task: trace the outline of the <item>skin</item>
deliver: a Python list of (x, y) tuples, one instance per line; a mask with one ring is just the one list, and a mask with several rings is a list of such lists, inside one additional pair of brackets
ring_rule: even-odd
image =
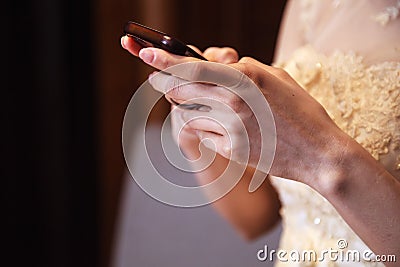
[[(244, 73), (256, 83), (270, 105), (275, 119), (277, 135), (277, 144), (275, 158), (269, 174), (287, 179), (295, 180), (310, 186), (327, 199), (349, 225), (376, 254), (384, 255), (393, 254), (400, 256), (400, 184), (396, 177), (390, 173), (361, 146), (335, 125), (320, 104), (315, 100), (283, 70), (265, 65), (252, 58), (243, 58), (239, 60), (236, 52), (229, 48), (209, 48), (202, 54), (213, 61), (222, 62)], [(218, 211), (237, 228), (244, 237), (251, 239), (260, 235), (271, 228), (279, 219), (278, 214), (280, 203), (276, 192), (267, 178), (259, 189), (253, 193), (248, 192), (248, 185), (255, 168), (248, 166), (245, 174), (235, 188), (223, 198), (213, 204)], [(201, 139), (207, 137), (215, 140), (219, 154), (211, 166), (198, 174), (199, 183), (204, 184), (217, 178), (229, 161), (222, 151), (228, 141), (224, 139), (225, 133), (216, 125), (202, 123), (185, 124), (177, 140), (181, 148), (189, 158), (195, 159), (200, 156), (199, 147)], [(197, 60), (173, 55), (159, 49), (151, 48), (143, 49), (130, 38), (124, 36), (121, 40), (121, 45), (132, 54), (139, 57), (147, 64), (159, 70), (163, 70), (174, 65)], [(199, 94), (199, 87), (188, 86), (181, 90), (171, 90), (166, 95), (167, 99), (172, 98), (179, 102), (188, 101)], [(184, 110), (179, 110), (173, 118), (173, 126), (176, 132), (184, 123)], [(250, 112), (234, 106), (241, 100), (229, 98), (221, 100), (241, 112)], [(282, 44), (285, 40), (285, 31), (279, 40)], [(244, 119), (246, 125), (252, 125), (250, 119)], [(213, 94), (214, 90), (207, 90), (208, 95)], [(221, 98), (217, 91), (213, 97)], [(282, 55), (282, 49), (277, 51)]]
[[(256, 238), (270, 229), (279, 221), (280, 217), (279, 213), (280, 203), (277, 193), (267, 178), (260, 188), (252, 194), (248, 192), (249, 183), (256, 169), (247, 166), (245, 173), (233, 190), (219, 200), (213, 203), (213, 207), (238, 230), (239, 234), (248, 240)], [(200, 146), (200, 139), (194, 128), (186, 126), (182, 130), (177, 141), (180, 147), (189, 159), (196, 159), (200, 157), (199, 144)], [(196, 173), (199, 184), (207, 184), (218, 178), (229, 163), (229, 160), (217, 153), (213, 163), (203, 171)], [(207, 49), (201, 54), (210, 60), (227, 64), (233, 63), (238, 61), (238, 54), (233, 48), (219, 48), (213, 47)], [(176, 116), (172, 116), (173, 136), (178, 136), (178, 132), (184, 122), (179, 114), (184, 112), (172, 105), (171, 108)], [(135, 56), (139, 56), (141, 46), (136, 43), (130, 38), (122, 37), (121, 42), (122, 46)], [(201, 53), (197, 48), (191, 47), (200, 53)]]

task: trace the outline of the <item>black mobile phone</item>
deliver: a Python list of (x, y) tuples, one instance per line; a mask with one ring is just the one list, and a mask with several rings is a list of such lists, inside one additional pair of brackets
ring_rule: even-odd
[[(162, 49), (176, 55), (192, 57), (207, 61), (203, 56), (199, 54), (188, 46), (183, 42), (164, 33), (153, 29), (132, 21), (130, 21), (125, 24), (124, 31), (126, 35), (132, 37), (139, 44), (144, 47), (154, 47)], [(172, 104), (178, 106), (183, 109), (196, 110), (204, 109), (205, 106), (200, 104), (195, 103), (191, 104), (181, 104), (170, 98)]]
[(144, 47), (154, 47), (162, 49), (176, 55), (194, 57), (202, 60), (206, 60), (204, 57), (192, 49), (183, 42), (162, 32), (153, 29), (132, 21), (130, 21), (125, 24), (124, 30), (125, 34), (135, 39), (135, 41)]

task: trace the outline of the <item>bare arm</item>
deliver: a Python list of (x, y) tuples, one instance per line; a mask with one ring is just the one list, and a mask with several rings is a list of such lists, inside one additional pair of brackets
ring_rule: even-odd
[[(336, 159), (331, 162), (330, 169), (326, 169), (323, 173), (328, 174), (329, 179), (322, 180), (320, 178), (315, 181), (307, 181), (307, 183), (323, 195), (336, 209), (344, 219), (351, 227), (376, 254), (387, 255), (396, 255), (398, 260), (400, 253), (400, 182), (383, 168), (384, 167), (378, 162), (356, 142), (345, 137), (340, 145), (345, 148), (343, 151), (337, 151)], [(395, 266), (395, 263), (387, 263), (387, 266)]]
[[(387, 172), (382, 164), (377, 161), (357, 143), (345, 134), (338, 131), (337, 138), (330, 146), (344, 148), (340, 150), (328, 148), (326, 152), (320, 151), (321, 155), (331, 155), (321, 159), (322, 163), (326, 168), (318, 174), (314, 174), (315, 180), (298, 179), (302, 182), (311, 186), (328, 200), (351, 227), (376, 254), (394, 254), (400, 257), (400, 171), (392, 173)], [(290, 56), (296, 48), (305, 44), (301, 27), (299, 1), (289, 1), (281, 28), (275, 61), (279, 62), (284, 61)], [(355, 40), (344, 42), (358, 48), (364, 56), (369, 58), (371, 54), (361, 49), (368, 49), (368, 45), (375, 44), (372, 42), (381, 42), (381, 37), (371, 40), (370, 35), (378, 36), (386, 31), (393, 31), (398, 25), (398, 20), (382, 30), (380, 26), (369, 21), (370, 17), (360, 17), (373, 24), (366, 27), (370, 30), (377, 28), (376, 33), (366, 35), (367, 41), (359, 34), (353, 34)], [(341, 43), (334, 43), (331, 38), (328, 43), (314, 45), (328, 49), (330, 53), (335, 47), (341, 49)], [(389, 53), (391, 49), (381, 49), (387, 51), (381, 56), (381, 60), (398, 60), (398, 56)], [(316, 177), (330, 177), (322, 180)], [(397, 34), (388, 34), (394, 38)], [(341, 39), (351, 39), (348, 35), (346, 37)], [(394, 44), (388, 40), (387, 44)], [(352, 32), (342, 30), (341, 32)], [(348, 50), (347, 46), (342, 48)], [(333, 135), (332, 132), (326, 134)]]
[[(235, 228), (245, 239), (250, 240), (258, 237), (272, 228), (280, 219), (279, 211), (280, 207), (280, 202), (277, 193), (267, 178), (263, 183), (258, 190), (252, 193), (248, 192), (249, 184), (256, 170), (248, 166), (236, 186), (226, 195), (212, 204), (219, 214), (232, 224)], [(185, 111), (176, 109), (172, 119), (172, 124), (174, 131), (174, 135), (178, 136), (179, 129), (181, 130), (178, 142), (181, 148), (189, 159), (197, 159), (201, 157), (199, 149), (199, 144), (204, 154), (208, 152), (214, 154), (214, 152), (201, 145), (199, 139), (194, 130), (189, 125), (180, 129), (184, 123), (180, 119), (180, 113)], [(227, 175), (230, 180), (238, 173), (224, 173), (227, 169), (228, 164), (237, 164), (218, 154), (216, 156), (212, 164), (204, 170), (196, 173), (197, 179), (200, 185), (208, 184), (216, 179), (222, 179), (221, 175)], [(237, 52), (230, 48), (223, 48), (211, 47), (204, 51), (203, 55), (210, 60), (218, 62), (229, 63), (238, 62), (238, 57)], [(191, 163), (194, 169), (198, 168), (201, 162)]]
[[(245, 239), (253, 239), (270, 230), (279, 220), (279, 214), (280, 202), (277, 193), (267, 178), (260, 188), (255, 193), (249, 193), (248, 188), (255, 169), (247, 167), (245, 173), (240, 179), (239, 183), (226, 195), (212, 204), (224, 218), (228, 220)], [(199, 138), (190, 127), (184, 127), (180, 132), (179, 141), (179, 145), (189, 159), (196, 159), (200, 156), (199, 147)], [(226, 168), (230, 161), (217, 153), (214, 162), (205, 170), (196, 173), (199, 183), (203, 185), (211, 182), (219, 177)], [(221, 48), (213, 47), (206, 50), (203, 55), (210, 60), (225, 63), (237, 62), (238, 58), (237, 52), (230, 48)], [(122, 46), (132, 54), (138, 56), (141, 47), (130, 38), (123, 37), (121, 41)], [(179, 130), (183, 123), (179, 121), (178, 110), (172, 118), (173, 130), (175, 131), (174, 135), (178, 136)], [(196, 163), (192, 167), (197, 168)]]
[[(391, 254), (400, 255), (400, 190), (399, 182), (358, 143), (337, 127), (321, 105), (291, 78), (284, 70), (265, 65), (251, 58), (242, 58), (238, 63), (230, 64), (255, 81), (269, 103), (274, 115), (277, 134), (277, 143), (274, 161), (269, 174), (297, 181), (311, 186), (334, 205), (340, 214), (365, 243), (377, 254)], [(154, 54), (152, 64), (164, 68), (166, 60), (171, 65), (188, 60), (169, 55), (163, 51), (155, 49), (146, 50)], [(195, 86), (186, 88), (184, 92), (180, 90), (173, 90), (168, 92), (168, 97), (181, 100), (194, 99), (199, 92)], [(259, 228), (266, 222), (261, 219), (268, 218), (254, 214), (255, 221), (251, 224), (245, 226)], [(256, 203), (264, 206), (269, 200), (270, 192), (257, 192), (263, 200)], [(252, 127), (252, 117), (247, 114), (239, 114), (244, 124)], [(235, 209), (227, 212), (235, 225), (235, 219), (241, 218), (241, 214), (234, 214), (240, 210)], [(236, 203), (232, 194), (232, 199), (228, 198), (224, 205), (220, 205), (221, 210), (231, 208), (231, 203)], [(217, 141), (216, 151), (222, 151), (226, 144)], [(213, 131), (213, 125), (208, 125), (204, 131), (220, 132), (216, 127)], [(200, 92), (208, 95), (216, 93), (215, 87), (213, 90), (204, 90)], [(231, 99), (229, 103), (237, 104), (240, 99)], [(202, 131), (200, 126), (193, 135), (198, 137), (198, 131)], [(262, 212), (263, 208), (259, 207), (254, 213)], [(251, 203), (248, 197), (245, 203)], [(252, 204), (243, 204), (245, 208)], [(238, 111), (245, 113), (245, 108)], [(241, 151), (232, 151), (233, 154)], [(229, 155), (221, 155), (229, 158)]]
[[(272, 228), (279, 220), (279, 214), (280, 202), (277, 193), (267, 178), (262, 185), (257, 191), (250, 193), (248, 191), (249, 184), (255, 170), (251, 167), (247, 167), (246, 171), (236, 186), (226, 195), (212, 204), (215, 209), (226, 219), (227, 219), (244, 238), (250, 240), (258, 237)], [(227, 167), (229, 160), (216, 153), (215, 161), (207, 168), (203, 171), (196, 173), (197, 178), (200, 184), (207, 184), (218, 178)], [(187, 147), (183, 148), (188, 156), (193, 159), (200, 156), (197, 147), (197, 143), (194, 148), (192, 143), (191, 147)], [(230, 164), (236, 164), (232, 162)]]
[[(263, 64), (251, 58), (242, 58), (239, 63), (230, 65), (249, 76), (259, 87), (268, 101), (274, 114), (278, 140), (275, 158), (270, 174), (277, 176), (299, 181), (312, 187), (332, 203), (341, 215), (352, 228), (376, 254), (400, 254), (400, 183), (360, 145), (338, 128), (322, 107), (284, 71)], [(265, 226), (272, 225), (279, 206), (275, 192), (269, 183), (252, 194), (247, 194), (248, 177), (246, 173), (238, 187), (225, 197), (215, 204), (217, 209), (236, 226), (249, 237), (262, 233)], [(142, 55), (144, 61), (150, 65), (160, 69), (177, 64), (186, 62), (191, 59), (174, 56), (158, 49), (147, 49)], [(200, 181), (206, 183), (217, 176), (228, 161), (217, 156), (217, 162), (198, 176)], [(169, 97), (183, 101), (195, 98), (199, 93), (196, 87), (188, 87), (183, 95), (181, 89), (168, 92)], [(251, 125), (251, 115), (242, 114), (241, 118), (249, 118), (245, 123)], [(193, 138), (198, 138), (197, 130), (191, 133)], [(214, 94), (217, 90), (208, 90), (207, 95)], [(239, 99), (231, 99), (231, 103), (238, 103)], [(193, 146), (182, 145), (191, 151)], [(225, 144), (216, 150), (222, 151)], [(239, 204), (238, 199), (243, 199)]]

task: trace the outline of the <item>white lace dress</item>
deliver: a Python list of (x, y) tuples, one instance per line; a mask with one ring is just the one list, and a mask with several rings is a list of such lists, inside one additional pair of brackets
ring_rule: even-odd
[[(312, 45), (306, 45), (296, 50), (290, 58), (279, 65), (286, 69), (309, 93), (321, 103), (338, 126), (358, 142), (378, 160), (384, 164), (387, 170), (397, 177), (400, 177), (400, 62), (385, 61), (370, 63), (366, 63), (363, 57), (354, 52), (348, 51), (342, 52), (336, 51), (327, 56), (317, 52)], [(280, 248), (288, 253), (284, 258), (287, 262), (275, 259), (277, 266), (384, 266), (384, 264), (366, 260), (374, 257), (368, 248), (346, 223), (328, 201), (308, 186), (297, 182), (272, 176), (271, 180), (279, 193), (282, 204), (281, 214), (283, 219), (283, 232), (280, 244)], [(393, 6), (389, 6), (381, 12), (377, 9), (376, 16), (370, 16), (379, 27), (384, 27), (397, 17), (400, 4)], [(319, 13), (313, 11), (313, 1), (303, 1), (306, 8), (303, 13), (304, 33), (310, 30), (311, 19)], [(399, 42), (391, 45), (400, 53)], [(313, 251), (316, 258), (310, 258), (306, 251)], [(339, 5), (341, 1), (330, 1), (332, 5)], [(331, 256), (326, 251), (337, 251)], [(306, 255), (306, 259), (301, 259), (302, 254)]]

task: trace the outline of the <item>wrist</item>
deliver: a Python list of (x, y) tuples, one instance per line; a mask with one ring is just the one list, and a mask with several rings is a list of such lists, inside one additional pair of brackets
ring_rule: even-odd
[(358, 143), (346, 134), (342, 132), (339, 136), (330, 140), (330, 149), (326, 151), (325, 155), (322, 158), (320, 166), (321, 166), (316, 176), (316, 180), (312, 187), (322, 195), (327, 198), (345, 194), (351, 186), (352, 177), (356, 177), (360, 175), (360, 170), (364, 171), (370, 167), (371, 167), (371, 162), (376, 164), (376, 160)]

